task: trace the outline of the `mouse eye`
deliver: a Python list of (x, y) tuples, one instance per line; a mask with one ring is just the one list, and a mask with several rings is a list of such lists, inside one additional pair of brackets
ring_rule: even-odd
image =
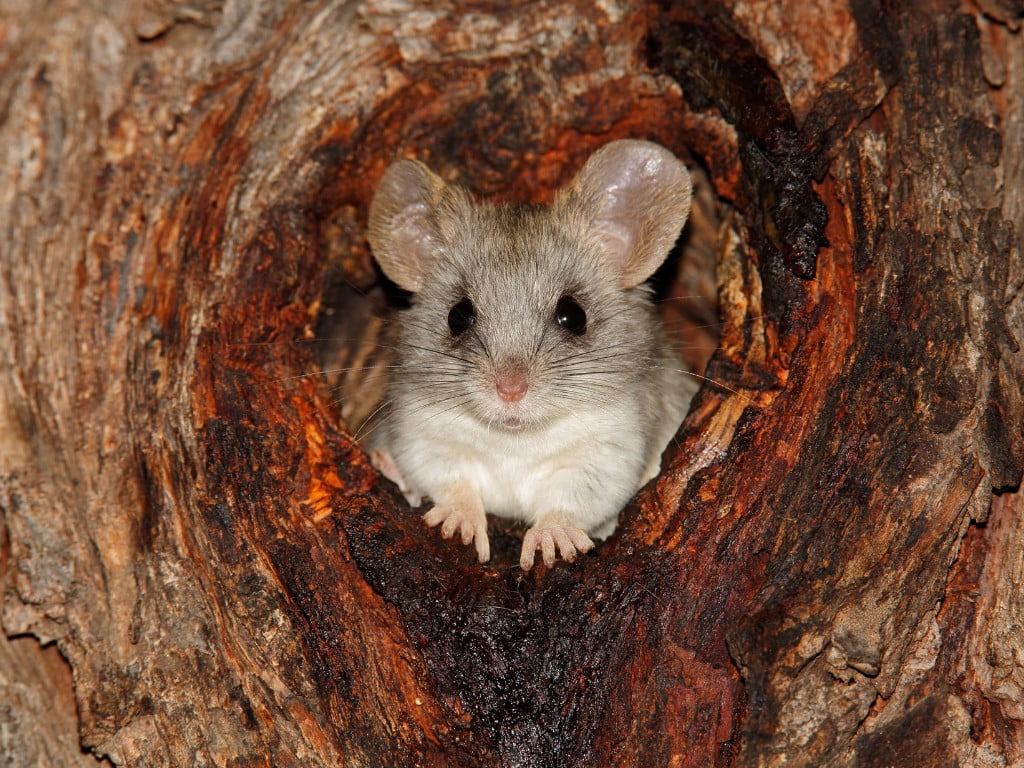
[(471, 301), (467, 298), (464, 298), (452, 306), (448, 315), (447, 322), (452, 335), (459, 336), (469, 329), (476, 321), (475, 309)]
[(585, 312), (579, 304), (571, 297), (563, 296), (558, 302), (555, 309), (555, 321), (561, 327), (575, 335), (582, 335), (586, 330), (587, 317)]

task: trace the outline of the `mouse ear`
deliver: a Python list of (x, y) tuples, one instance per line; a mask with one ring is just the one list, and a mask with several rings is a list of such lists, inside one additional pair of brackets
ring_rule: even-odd
[(689, 214), (691, 193), (690, 175), (683, 164), (668, 150), (656, 143), (634, 140), (618, 140), (605, 145), (590, 157), (568, 188), (562, 193), (557, 204), (573, 209), (573, 215), (583, 215), (585, 228), (595, 236), (608, 264), (618, 274), (621, 287), (631, 288), (645, 281), (663, 261), (674, 244)]
[(420, 162), (412, 160), (402, 160), (393, 164), (387, 169), (374, 196), (369, 213), (367, 235), (374, 255), (385, 274), (399, 286), (414, 293), (421, 288), (424, 276), (438, 256), (442, 248), (433, 218), (435, 210), (447, 186), (445, 182)]

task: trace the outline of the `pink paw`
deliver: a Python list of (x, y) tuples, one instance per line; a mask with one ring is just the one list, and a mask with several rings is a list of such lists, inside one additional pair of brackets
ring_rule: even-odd
[(462, 542), (465, 546), (474, 543), (479, 562), (483, 563), (489, 561), (489, 543), (486, 516), (482, 509), (465, 508), (456, 504), (435, 505), (422, 517), (428, 526), (433, 527), (440, 524), (442, 537), (449, 540), (456, 532), (460, 532)]
[(536, 549), (540, 549), (544, 563), (549, 567), (553, 566), (556, 558), (556, 551), (566, 561), (573, 562), (578, 553), (586, 553), (594, 547), (593, 542), (582, 529), (571, 525), (561, 516), (544, 516), (525, 533), (519, 565), (525, 570), (530, 570), (533, 566)]
[(410, 505), (414, 507), (418, 506), (423, 498), (409, 488), (395, 462), (388, 451), (381, 449), (370, 450), (369, 457), (374, 467), (382, 474), (397, 485)]

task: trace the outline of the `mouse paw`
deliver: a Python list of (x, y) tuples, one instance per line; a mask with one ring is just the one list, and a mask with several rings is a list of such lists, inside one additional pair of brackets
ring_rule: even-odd
[(411, 489), (405, 481), (396, 463), (387, 450), (381, 449), (374, 449), (369, 452), (369, 457), (374, 467), (382, 474), (397, 485), (412, 508), (418, 506), (423, 498)]
[(438, 504), (431, 509), (422, 517), (428, 526), (433, 527), (440, 524), (442, 538), (449, 539), (458, 531), (464, 545), (474, 543), (479, 562), (483, 563), (489, 561), (489, 543), (486, 516), (482, 508), (457, 504)]
[(594, 544), (583, 530), (568, 523), (566, 519), (559, 515), (547, 515), (542, 517), (525, 533), (520, 558), (520, 565), (525, 570), (530, 570), (533, 566), (536, 549), (540, 549), (544, 563), (549, 567), (554, 564), (557, 552), (566, 561), (573, 562), (578, 553), (586, 553), (593, 548)]

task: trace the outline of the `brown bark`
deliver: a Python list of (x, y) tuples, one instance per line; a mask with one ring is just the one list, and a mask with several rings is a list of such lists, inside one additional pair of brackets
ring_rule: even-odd
[[(71, 667), (81, 746), (118, 764), (138, 766), (995, 766), (1024, 764), (1023, 578), (1024, 352), (1024, 7), (1018, 0), (878, 2), (474, 3), (47, 3), (5, 0), (0, 18), (0, 362), (0, 572), (5, 633), (54, 640)], [(302, 341), (328, 326), (372, 343), (381, 331), (367, 309), (379, 294), (362, 230), (374, 184), (395, 155), (414, 154), (485, 196), (545, 200), (606, 140), (628, 136), (656, 139), (686, 158), (703, 180), (688, 249), (697, 265), (716, 255), (722, 338), (700, 393), (659, 476), (625, 512), (619, 533), (578, 564), (522, 575), (514, 531), (498, 530), (488, 566), (426, 528), (348, 435), (332, 390), (306, 374), (327, 358)], [(23, 664), (0, 647), (0, 690), (17, 690), (0, 720), (24, 726), (10, 764), (67, 765), (33, 734), (60, 733), (58, 712), (45, 726)], [(40, 667), (67, 694), (52, 658)]]

